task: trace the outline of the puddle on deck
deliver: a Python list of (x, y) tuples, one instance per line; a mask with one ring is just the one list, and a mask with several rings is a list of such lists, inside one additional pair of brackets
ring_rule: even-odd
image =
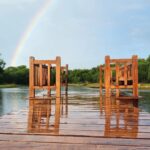
[(35, 101), (33, 105), (29, 109), (25, 108), (19, 111), (4, 115), (0, 117), (0, 134), (29, 134), (54, 135), (79, 136), (102, 137), (108, 137), (131, 138), (139, 138), (150, 139), (150, 111), (149, 102), (150, 96), (149, 91), (143, 93), (144, 97), (144, 100), (140, 99), (139, 102), (136, 100), (117, 100), (111, 96), (111, 98), (99, 97), (98, 90), (85, 88), (81, 90), (80, 88), (70, 90), (68, 96), (63, 95), (63, 99), (61, 101), (61, 105), (55, 106), (55, 100), (47, 100), (43, 101), (39, 100)]
[(31, 134), (39, 134), (58, 135), (62, 135), (85, 136), (106, 137), (110, 137), (133, 138), (150, 138), (149, 131), (150, 133), (150, 114), (145, 112), (141, 111), (138, 106), (138, 100), (117, 100), (113, 97), (109, 98), (101, 97), (96, 96), (98, 95), (86, 94), (81, 94), (76, 96), (72, 95), (64, 96), (61, 101), (61, 105), (56, 106), (48, 100), (44, 102), (40, 100), (34, 101), (34, 105), (30, 107), (28, 118), (28, 127), (27, 132)]

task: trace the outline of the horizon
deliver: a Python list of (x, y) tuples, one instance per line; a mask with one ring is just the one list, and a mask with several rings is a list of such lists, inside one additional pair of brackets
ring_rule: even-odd
[[(90, 68), (68, 68), (70, 70), (91, 70), (92, 68), (96, 68), (100, 66), (100, 65), (104, 65), (106, 63), (101, 63), (103, 64), (99, 64)], [(28, 69), (29, 67), (29, 65), (21, 64), (17, 66), (7, 66), (7, 62), (5, 62), (6, 64), (4, 69), (8, 68), (9, 67), (13, 67), (26, 66)], [(146, 60), (149, 56), (150, 58), (150, 53), (148, 56), (144, 58), (139, 58), (138, 56), (138, 60)], [(110, 56), (111, 59), (116, 59), (114, 58), (113, 58)], [(125, 59), (130, 59), (128, 58), (122, 58)], [(65, 65), (67, 64), (63, 64), (61, 65)], [(121, 57), (120, 59), (122, 59)], [(68, 66), (69, 67), (69, 63)], [(2, 57), (2, 59), (3, 59), (3, 58)], [(105, 58), (104, 57), (104, 59), (105, 59)], [(4, 59), (4, 61), (5, 61), (5, 60)]]

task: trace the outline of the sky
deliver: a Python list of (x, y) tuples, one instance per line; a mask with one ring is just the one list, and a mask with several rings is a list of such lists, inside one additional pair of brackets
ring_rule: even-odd
[(141, 58), (146, 58), (150, 53), (150, 0), (0, 0), (0, 53), (7, 64), (6, 67), (10, 66), (29, 65), (29, 57), (33, 56), (37, 59), (55, 59), (56, 56), (61, 56), (62, 64), (68, 64), (71, 69), (96, 67), (97, 66), (104, 63), (105, 56), (108, 55), (113, 58), (128, 58), (133, 55), (137, 55)]

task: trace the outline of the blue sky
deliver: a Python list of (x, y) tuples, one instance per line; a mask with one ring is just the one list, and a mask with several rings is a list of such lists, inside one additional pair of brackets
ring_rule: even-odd
[[(98, 65), (104, 62), (105, 55), (109, 55), (114, 58), (124, 58), (131, 57), (131, 55), (136, 54), (140, 57), (143, 58), (147, 57), (150, 53), (150, 0), (51, 0), (51, 3), (45, 13), (40, 17), (22, 48), (20, 53), (15, 61), (17, 66), (23, 64), (28, 65), (29, 56), (34, 56), (38, 59), (52, 59), (58, 56), (62, 56), (62, 64), (68, 63), (71, 68), (90, 68)], [(27, 29), (34, 17), (39, 11), (44, 3), (49, 0), (0, 0), (0, 51), (8, 66), (10, 66), (17, 46), (23, 34)]]

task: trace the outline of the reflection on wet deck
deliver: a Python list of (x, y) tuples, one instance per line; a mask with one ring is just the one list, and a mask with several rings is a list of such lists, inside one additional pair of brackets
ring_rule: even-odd
[(104, 107), (105, 115), (105, 132), (104, 136), (107, 137), (121, 137), (132, 138), (136, 138), (138, 133), (138, 119), (139, 115), (138, 102), (137, 100), (114, 100), (116, 99), (112, 100), (111, 98), (111, 100), (106, 98), (104, 102), (105, 109)]
[[(55, 105), (55, 100), (52, 98), (45, 98), (44, 100), (39, 98), (33, 100), (30, 106), (28, 112), (28, 109), (22, 110), (19, 112), (13, 113), (9, 115), (6, 115), (0, 118), (0, 140), (7, 140), (11, 138), (19, 141), (23, 140), (17, 136), (23, 136), (25, 141), (36, 142), (47, 142), (48, 138), (54, 142), (59, 143), (65, 142), (66, 143), (80, 143), (96, 145), (113, 145), (116, 143), (115, 145), (128, 146), (133, 146), (142, 144), (146, 146), (150, 147), (149, 138), (150, 140), (150, 114), (139, 109), (137, 100), (118, 100), (114, 97), (108, 98), (103, 97), (99, 97), (96, 95), (69, 95), (67, 96), (63, 95), (60, 105)], [(86, 137), (86, 142), (84, 141)], [(86, 144), (86, 149), (88, 147)], [(75, 138), (75, 140), (72, 139)]]
[[(32, 106), (30, 106), (28, 118), (28, 133), (40, 134), (61, 135), (73, 135), (86, 136), (105, 137), (109, 137), (132, 138), (148, 138), (150, 137), (147, 132), (150, 128), (149, 126), (150, 122), (149, 117), (150, 119), (150, 114), (139, 112), (138, 104), (138, 100), (116, 100), (115, 97), (108, 98), (102, 97), (84, 96), (72, 96), (64, 96), (61, 100), (61, 105), (54, 105), (54, 101), (48, 100), (43, 100), (45, 101), (39, 99), (35, 100)], [(142, 119), (144, 115), (148, 119)]]

